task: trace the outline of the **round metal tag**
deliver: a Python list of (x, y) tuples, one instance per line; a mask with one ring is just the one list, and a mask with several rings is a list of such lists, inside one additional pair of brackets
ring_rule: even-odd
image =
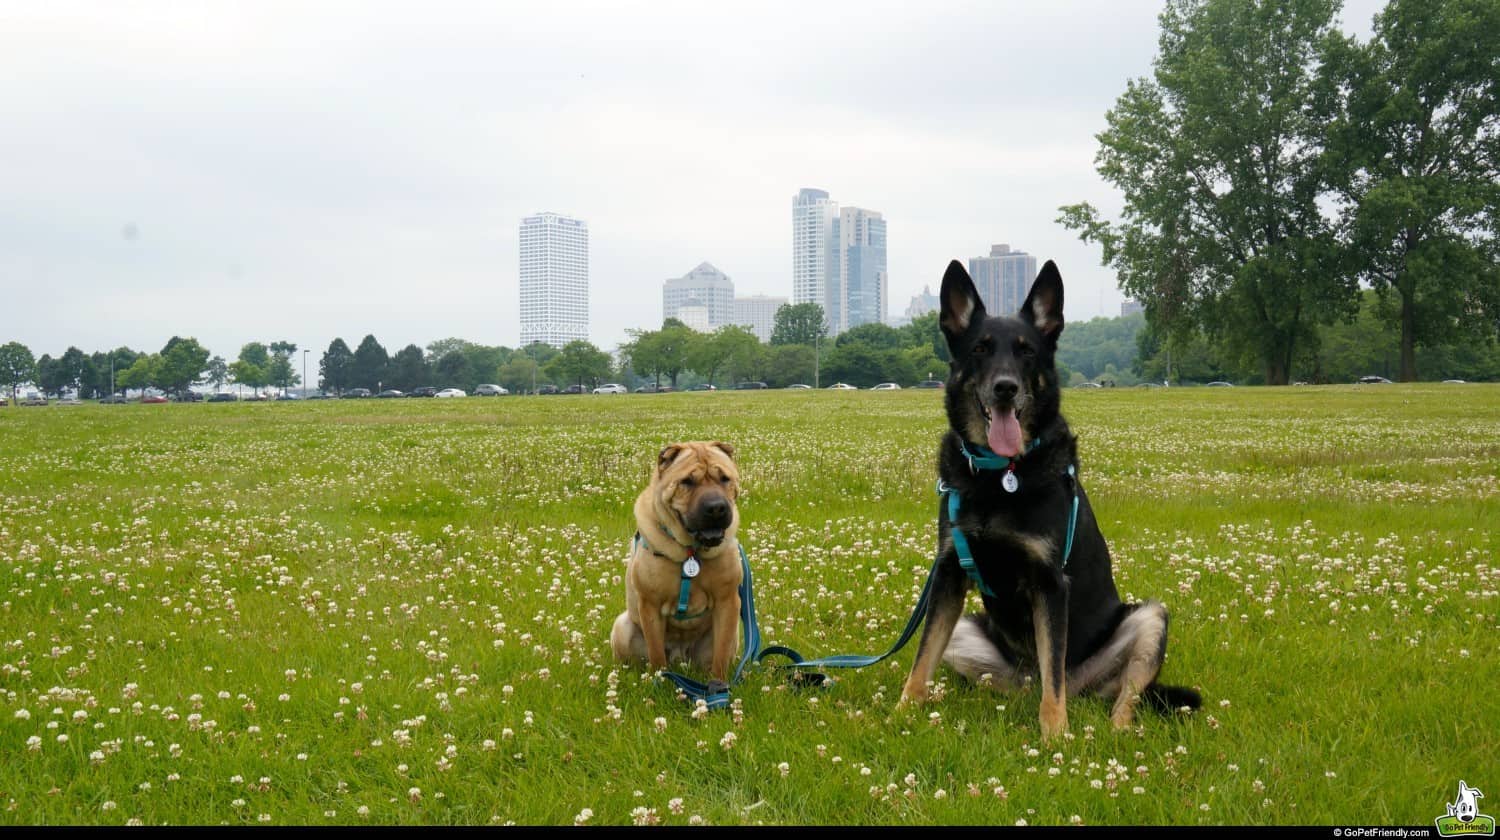
[(1016, 492), (1019, 486), (1019, 482), (1014, 473), (1007, 471), (1002, 478), (1002, 486), (1006, 492), (1012, 493)]
[(684, 561), (682, 571), (685, 576), (689, 578), (694, 578), (700, 573), (700, 563), (693, 557), (689, 557)]

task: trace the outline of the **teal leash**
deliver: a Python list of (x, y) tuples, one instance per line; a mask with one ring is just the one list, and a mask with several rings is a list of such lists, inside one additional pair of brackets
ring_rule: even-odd
[[(754, 602), (752, 574), (743, 545), (738, 545), (742, 568), (742, 580), (738, 590), (741, 602), (740, 617), (744, 635), (744, 648), (742, 656), (728, 684), (717, 680), (711, 680), (705, 683), (671, 671), (663, 671), (661, 675), (672, 681), (681, 693), (694, 702), (701, 700), (711, 711), (727, 707), (730, 702), (730, 688), (741, 682), (745, 668), (751, 661), (755, 660), (761, 644), (760, 635)], [(685, 579), (679, 602), (679, 611), (685, 610), (685, 600), (687, 588)]]

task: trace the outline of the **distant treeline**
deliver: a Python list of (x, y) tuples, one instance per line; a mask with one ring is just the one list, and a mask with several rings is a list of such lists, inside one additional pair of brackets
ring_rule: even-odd
[[(366, 335), (352, 351), (342, 338), (335, 338), (316, 360), (316, 388), (337, 395), (354, 388), (412, 390), (426, 386), (474, 390), (479, 384), (496, 383), (517, 394), (576, 384), (590, 389), (603, 382), (681, 388), (706, 383), (722, 387), (753, 380), (777, 389), (795, 383), (826, 386), (838, 381), (864, 388), (886, 381), (906, 386), (928, 378), (946, 378), (947, 352), (933, 312), (899, 328), (876, 323), (858, 326), (829, 341), (821, 310), (815, 303), (782, 306), (770, 344), (762, 344), (748, 329), (733, 325), (702, 334), (671, 318), (658, 330), (635, 330), (613, 356), (587, 341), (575, 341), (558, 350), (543, 343), (515, 349), (450, 338), (389, 353), (373, 335)], [(173, 337), (158, 353), (142, 353), (125, 347), (87, 354), (73, 346), (60, 356), (34, 359), (30, 350), (16, 341), (0, 346), (0, 386), (12, 392), (26, 384), (52, 397), (72, 392), (85, 399), (131, 390), (183, 391), (195, 386), (291, 389), (302, 384), (297, 344), (285, 341), (247, 343), (232, 363), (213, 355), (194, 338)], [(1219, 380), (1262, 385), (1262, 369), (1244, 357), (1222, 355), (1202, 334), (1167, 345), (1142, 314), (1068, 323), (1059, 342), (1057, 365), (1065, 383), (1108, 382), (1124, 387), (1144, 381), (1188, 384)], [(1377, 291), (1365, 290), (1351, 318), (1319, 328), (1294, 362), (1295, 380), (1317, 383), (1348, 383), (1370, 374), (1395, 379), (1400, 364), (1400, 337), (1380, 312), (1385, 303)], [(1416, 356), (1426, 379), (1500, 380), (1500, 348), (1460, 332), (1451, 343), (1420, 347)]]

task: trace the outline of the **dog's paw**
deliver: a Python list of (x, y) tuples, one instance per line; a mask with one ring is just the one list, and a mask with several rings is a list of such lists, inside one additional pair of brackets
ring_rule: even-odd
[(1068, 731), (1068, 720), (1066, 707), (1061, 705), (1053, 706), (1044, 705), (1040, 717), (1041, 728), (1043, 739), (1049, 741), (1059, 738)]

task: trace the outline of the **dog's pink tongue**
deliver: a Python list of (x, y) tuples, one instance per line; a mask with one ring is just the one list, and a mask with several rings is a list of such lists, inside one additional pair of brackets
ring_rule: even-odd
[(1022, 446), (1022, 438), (1020, 425), (1013, 409), (1007, 409), (1003, 413), (997, 410), (993, 413), (987, 436), (989, 448), (997, 454), (1006, 457), (1015, 457), (1021, 454)]

